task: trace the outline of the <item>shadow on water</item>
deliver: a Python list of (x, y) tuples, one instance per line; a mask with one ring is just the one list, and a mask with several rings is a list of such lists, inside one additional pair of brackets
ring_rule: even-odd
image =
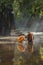
[(7, 44), (0, 44), (0, 65), (13, 65), (14, 52), (14, 44), (9, 44), (11, 43)]

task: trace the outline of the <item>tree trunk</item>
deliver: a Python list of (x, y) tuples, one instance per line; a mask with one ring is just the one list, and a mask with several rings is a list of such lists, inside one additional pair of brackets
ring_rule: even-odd
[(10, 5), (4, 6), (6, 5), (2, 6), (2, 12), (0, 14), (1, 14), (0, 19), (0, 27), (1, 25), (0, 29), (1, 27), (0, 32), (1, 30), (0, 36), (2, 32), (3, 35), (9, 35), (12, 29), (15, 30), (15, 24), (14, 13), (11, 12), (13, 12), (13, 8), (12, 5)]

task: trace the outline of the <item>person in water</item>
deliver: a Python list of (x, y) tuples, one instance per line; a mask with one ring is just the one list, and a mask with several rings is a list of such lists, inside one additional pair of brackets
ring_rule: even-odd
[(25, 36), (27, 38), (28, 44), (28, 50), (29, 52), (33, 52), (33, 34), (29, 32), (26, 36), (24, 35), (20, 35), (18, 38), (18, 49), (22, 52), (26, 51), (25, 50), (24, 46), (23, 48), (23, 43)]
[(32, 33), (30, 31), (27, 35), (28, 45), (28, 50), (29, 52), (33, 52), (33, 40), (34, 38)]
[(17, 47), (20, 52), (24, 52), (25, 50), (24, 45), (23, 47), (23, 43), (25, 36), (24, 35), (20, 35), (17, 39), (18, 40), (18, 44)]

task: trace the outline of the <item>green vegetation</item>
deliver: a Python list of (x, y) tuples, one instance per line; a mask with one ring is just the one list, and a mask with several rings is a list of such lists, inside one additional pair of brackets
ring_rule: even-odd
[(16, 15), (20, 15), (21, 13), (25, 15), (27, 14), (28, 15), (36, 16), (34, 15), (42, 16), (43, 14), (43, 0), (14, 0), (14, 9), (16, 13)]
[[(6, 5), (12, 4), (13, 5), (14, 13), (18, 16), (22, 15), (26, 16), (24, 15), (29, 15), (36, 16), (34, 15), (42, 16), (43, 14), (43, 0), (0, 0), (0, 6), (1, 6), (3, 2), (5, 6)], [(1, 11), (2, 7), (0, 7), (0, 11)]]
[[(27, 26), (28, 24), (28, 26), (31, 25), (30, 22), (34, 21), (33, 20), (33, 19), (38, 18), (43, 18), (43, 0), (0, 0), (0, 24), (1, 32), (2, 34), (2, 29), (5, 28), (4, 30), (8, 30), (8, 29), (11, 30), (16, 28), (15, 25), (15, 21), (18, 22), (19, 21), (20, 22), (21, 21), (22, 22), (26, 20), (26, 22), (28, 18)], [(8, 31), (3, 31), (4, 33)], [(12, 12), (13, 12), (13, 13), (12, 14)], [(29, 25), (28, 23), (29, 22)], [(10, 32), (11, 31), (9, 31), (9, 32)]]

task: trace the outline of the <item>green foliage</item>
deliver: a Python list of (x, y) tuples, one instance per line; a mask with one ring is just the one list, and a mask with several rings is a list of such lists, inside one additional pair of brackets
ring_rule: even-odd
[(0, 0), (0, 4), (3, 3), (7, 3), (5, 4), (12, 3), (13, 3), (14, 0)]
[(22, 14), (26, 14), (30, 15), (28, 14), (37, 15), (41, 15), (42, 17), (43, 13), (43, 0), (14, 0), (14, 10), (16, 11), (16, 15), (18, 15), (19, 13), (19, 16), (22, 11)]
[[(27, 14), (28, 15), (32, 14), (33, 16), (36, 15), (42, 16), (43, 14), (43, 0), (0, 0), (0, 5), (1, 7), (2, 2), (3, 3), (7, 5), (12, 4), (13, 6), (14, 11), (16, 16), (22, 16), (23, 14)], [(2, 8), (0, 7), (0, 12)]]
[(12, 5), (14, 0), (0, 0), (0, 11), (1, 13), (3, 8), (4, 10), (4, 6), (7, 6), (11, 4)]

